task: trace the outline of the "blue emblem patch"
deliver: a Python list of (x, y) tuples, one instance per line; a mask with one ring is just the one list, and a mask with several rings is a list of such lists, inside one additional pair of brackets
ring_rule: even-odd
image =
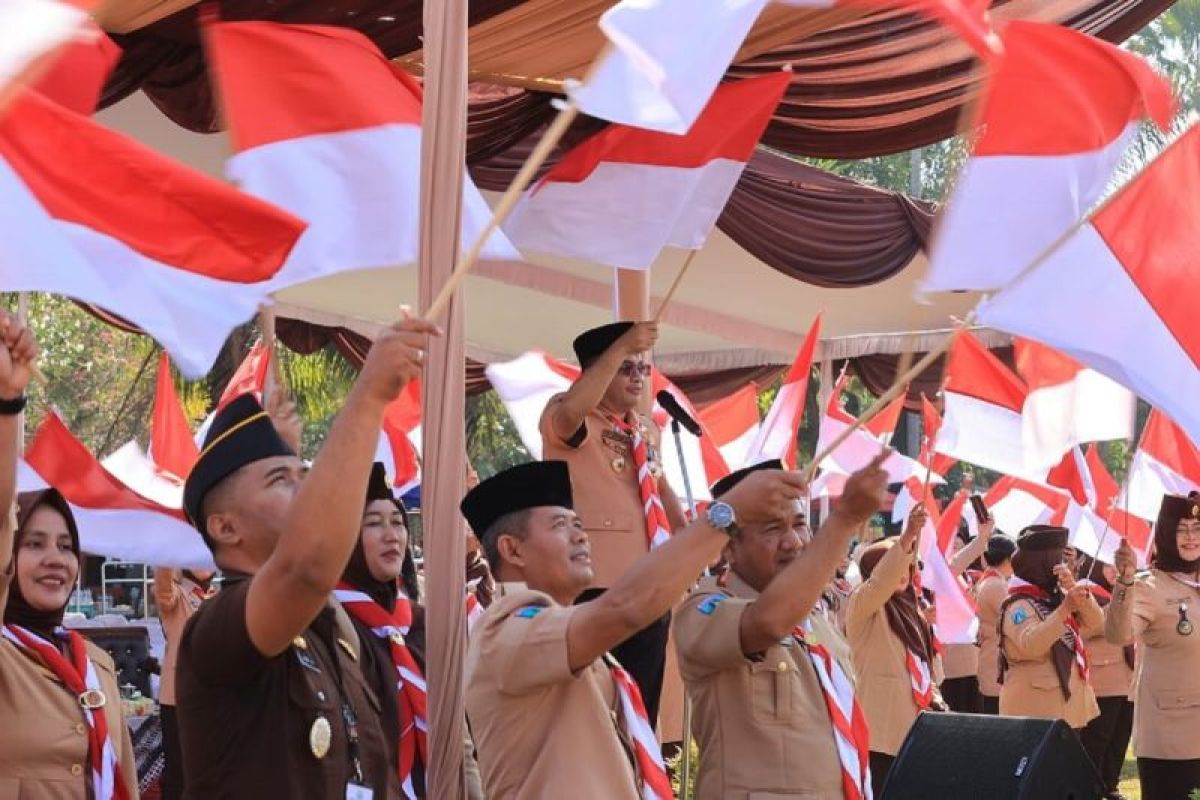
[(1012, 620), (1015, 625), (1021, 625), (1029, 616), (1024, 608), (1019, 608), (1012, 613)]
[(700, 613), (707, 615), (712, 615), (719, 604), (728, 598), (722, 594), (711, 594), (698, 604), (697, 609)]
[(514, 615), (517, 617), (527, 619), (532, 619), (544, 610), (544, 606), (532, 606), (523, 607), (516, 611)]

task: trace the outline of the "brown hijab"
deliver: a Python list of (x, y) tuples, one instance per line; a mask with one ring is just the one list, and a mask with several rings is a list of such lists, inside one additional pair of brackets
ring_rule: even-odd
[(1154, 529), (1155, 554), (1152, 565), (1161, 571), (1181, 573), (1195, 573), (1200, 571), (1200, 559), (1188, 561), (1183, 559), (1179, 553), (1177, 539), (1177, 526), (1183, 518), (1200, 518), (1200, 493), (1192, 492), (1186, 497), (1175, 495), (1164, 495)]
[[(893, 593), (886, 603), (884, 609), (891, 630), (907, 648), (920, 657), (928, 664), (933, 663), (932, 628), (921, 611), (912, 578), (913, 567), (909, 566), (910, 580), (908, 587)], [(859, 565), (864, 580), (869, 579), (880, 561), (896, 543), (896, 539), (887, 539), (873, 544), (866, 548), (860, 556)]]
[[(32, 514), (38, 507), (47, 506), (57, 511), (63, 516), (71, 537), (72, 548), (77, 560), (81, 560), (80, 542), (77, 526), (69, 505), (58, 491), (52, 489), (20, 493), (17, 498), (17, 527), (14, 539), (13, 560), (14, 568), (20, 549), (23, 533)], [(22, 594), (19, 582), (15, 576), (10, 585), (10, 594), (4, 613), (4, 623), (17, 625), (32, 631), (47, 639), (53, 639), (55, 629), (61, 626), (66, 607), (48, 611), (37, 609), (31, 606)]]

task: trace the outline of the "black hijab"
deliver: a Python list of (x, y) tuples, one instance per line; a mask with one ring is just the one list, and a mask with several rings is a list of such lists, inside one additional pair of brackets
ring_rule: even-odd
[[(344, 581), (370, 596), (373, 601), (390, 612), (396, 607), (397, 581), (380, 581), (374, 578), (367, 563), (361, 533), (342, 576)], [(381, 499), (393, 502), (402, 515), (407, 530), (409, 520), (405, 506), (394, 494), (388, 482), (385, 467), (377, 461), (372, 468), (367, 490), (364, 506)], [(415, 605), (418, 601), (418, 588), (415, 562), (413, 558), (410, 539), (405, 551), (399, 586)]]
[(1186, 497), (1175, 495), (1164, 495), (1154, 529), (1155, 554), (1152, 565), (1161, 571), (1181, 573), (1195, 573), (1200, 571), (1200, 559), (1184, 560), (1179, 553), (1177, 538), (1177, 526), (1183, 518), (1200, 518), (1200, 493), (1192, 492)]
[[(81, 561), (80, 541), (76, 522), (68, 504), (58, 491), (51, 489), (20, 493), (17, 498), (17, 526), (14, 538), (13, 567), (15, 571), (25, 528), (34, 511), (44, 505), (62, 514), (71, 537), (71, 546), (77, 561)], [(55, 629), (61, 626), (66, 606), (50, 611), (34, 609), (23, 596), (18, 579), (14, 573), (10, 586), (9, 598), (4, 612), (4, 623), (17, 625), (32, 631), (47, 639), (53, 639)], [(77, 568), (83, 569), (81, 562)]]

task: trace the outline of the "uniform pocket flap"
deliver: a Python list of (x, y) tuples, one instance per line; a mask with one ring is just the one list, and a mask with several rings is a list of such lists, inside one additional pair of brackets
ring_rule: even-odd
[(820, 794), (809, 792), (791, 792), (769, 791), (752, 791), (747, 794), (747, 800), (819, 800)]
[(590, 519), (583, 519), (583, 527), (587, 532), (592, 533), (610, 531), (629, 531), (634, 529), (634, 524), (629, 516), (618, 514), (603, 513), (592, 515)]
[(1035, 678), (1029, 683), (1033, 688), (1042, 690), (1057, 689), (1061, 689), (1061, 684), (1057, 677), (1041, 677)]
[(1164, 690), (1155, 693), (1155, 699), (1157, 707), (1163, 710), (1192, 708), (1200, 706), (1200, 690)]

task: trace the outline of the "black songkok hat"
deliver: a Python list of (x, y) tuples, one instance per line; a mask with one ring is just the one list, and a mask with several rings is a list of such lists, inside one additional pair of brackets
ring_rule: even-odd
[(466, 495), (459, 506), (470, 527), (482, 537), (496, 521), (508, 514), (536, 507), (561, 507), (573, 510), (573, 496), (567, 463), (563, 461), (543, 461), (520, 464), (505, 470), (482, 482)]
[(207, 493), (228, 476), (245, 465), (271, 457), (296, 455), (279, 435), (271, 418), (252, 394), (242, 394), (217, 412), (205, 439), (203, 448), (184, 485), (183, 508), (190, 521), (206, 536), (205, 522), (202, 518), (201, 506)]
[(1060, 551), (1067, 547), (1068, 543), (1069, 531), (1066, 527), (1047, 525), (1031, 525), (1022, 530), (1017, 541), (1017, 549), (1026, 552)]
[(779, 470), (784, 468), (781, 459), (770, 459), (735, 471), (715, 482), (709, 491), (714, 499), (718, 499), (752, 473), (761, 470)]
[(634, 323), (630, 321), (622, 321), (590, 329), (579, 335), (573, 342), (573, 348), (581, 368), (585, 369), (598, 359), (623, 335), (633, 327)]

